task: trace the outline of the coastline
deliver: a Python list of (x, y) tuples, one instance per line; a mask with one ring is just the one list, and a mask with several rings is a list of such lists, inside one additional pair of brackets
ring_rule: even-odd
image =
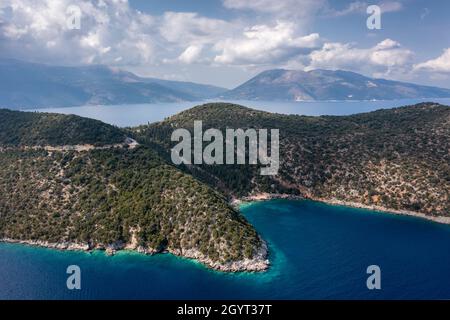
[(238, 210), (239, 210), (240, 206), (254, 202), (265, 201), (277, 199), (292, 200), (303, 200), (307, 199), (304, 196), (287, 194), (271, 193), (260, 193), (255, 195), (242, 197), (240, 198), (232, 198), (230, 202), (230, 205), (234, 208)]
[[(270, 265), (268, 247), (266, 242), (261, 238), (261, 245), (251, 259), (245, 259), (223, 263), (211, 260), (195, 248), (182, 250), (178, 249), (167, 248), (163, 250), (159, 250), (137, 246), (135, 242), (129, 243), (116, 242), (108, 245), (98, 244), (94, 246), (88, 243), (66, 242), (52, 242), (37, 240), (21, 240), (6, 238), (1, 238), (0, 242), (11, 243), (61, 250), (91, 252), (95, 250), (103, 251), (108, 255), (113, 255), (118, 251), (131, 251), (146, 255), (151, 255), (169, 253), (182, 258), (195, 260), (202, 264), (207, 268), (218, 271), (225, 272), (259, 272), (266, 271)], [(260, 193), (254, 195), (238, 198), (233, 198), (230, 202), (231, 206), (238, 210), (244, 205), (254, 202), (266, 201), (278, 199), (291, 200), (311, 200), (331, 205), (344, 206), (382, 212), (388, 214), (411, 216), (432, 221), (438, 223), (450, 225), (450, 217), (440, 216), (429, 216), (422, 213), (405, 210), (398, 210), (372, 205), (373, 206), (363, 204), (335, 199), (318, 198), (306, 196), (285, 194)]]
[(353, 208), (365, 209), (375, 211), (379, 211), (388, 214), (410, 216), (424, 219), (438, 223), (450, 225), (450, 217), (442, 216), (430, 216), (423, 213), (406, 210), (399, 210), (373, 205), (367, 205), (354, 202), (346, 201), (335, 199), (331, 199), (292, 195), (286, 194), (280, 194), (260, 193), (255, 195), (232, 199), (231, 204), (235, 209), (246, 203), (264, 201), (279, 199), (294, 200), (310, 200), (332, 205), (345, 206)]
[(384, 213), (397, 215), (410, 216), (432, 221), (437, 223), (446, 224), (450, 225), (450, 217), (442, 216), (433, 216), (427, 215), (423, 213), (406, 210), (402, 210), (392, 209), (380, 206), (372, 205), (366, 205), (355, 202), (346, 201), (335, 199), (310, 198), (309, 198), (308, 199), (332, 205), (346, 206), (348, 207), (364, 209), (375, 211), (379, 211)]
[(149, 248), (138, 247), (133, 244), (115, 243), (106, 246), (102, 245), (91, 246), (87, 243), (63, 242), (52, 242), (37, 240), (20, 240), (8, 238), (1, 238), (0, 243), (11, 243), (58, 250), (63, 251), (72, 251), (91, 252), (95, 250), (104, 251), (106, 255), (112, 256), (118, 251), (131, 251), (146, 255), (151, 255), (169, 253), (182, 258), (195, 260), (202, 264), (206, 267), (217, 271), (228, 272), (259, 272), (266, 271), (269, 267), (270, 263), (268, 259), (268, 247), (265, 241), (261, 239), (261, 244), (253, 258), (233, 261), (222, 263), (212, 260), (204, 255), (199, 251), (195, 249), (181, 250), (172, 250), (169, 248), (165, 250), (157, 250)]

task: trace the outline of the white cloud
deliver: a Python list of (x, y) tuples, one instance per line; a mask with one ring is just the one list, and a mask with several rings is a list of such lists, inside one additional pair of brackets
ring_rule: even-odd
[[(450, 74), (450, 47), (438, 58), (412, 65), (413, 52), (388, 38), (369, 48), (361, 48), (352, 43), (325, 41), (316, 33), (312, 32), (310, 22), (318, 16), (345, 16), (351, 14), (365, 14), (365, 10), (370, 1), (364, 0), (354, 1), (338, 10), (330, 7), (331, 0), (286, 0), (282, 1), (264, 0), (222, 0), (225, 8), (238, 11), (232, 20), (206, 17), (194, 12), (166, 12), (158, 16), (140, 12), (131, 7), (126, 0), (79, 0), (0, 0), (0, 57), (14, 57), (18, 59), (57, 64), (103, 64), (125, 68), (143, 74), (150, 74), (156, 70), (162, 75), (169, 73), (177, 74), (185, 70), (187, 74), (214, 81), (208, 70), (220, 70), (230, 79), (236, 74), (243, 78), (247, 68), (288, 67), (306, 69), (324, 68), (329, 69), (344, 69), (378, 76), (403, 77), (423, 75), (436, 77)], [(66, 8), (74, 3), (82, 9), (81, 30), (68, 30)], [(394, 12), (403, 9), (401, 1), (378, 1), (383, 12)], [(425, 9), (422, 18), (430, 11)]]
[(410, 67), (413, 52), (403, 47), (397, 42), (390, 39), (386, 39), (371, 48), (359, 48), (355, 47), (351, 44), (337, 43), (325, 43), (321, 49), (313, 51), (310, 55), (311, 60), (308, 69), (326, 68), (329, 69), (342, 69), (349, 70), (371, 74), (384, 75), (393, 74), (397, 72), (404, 71)]
[[(348, 4), (348, 6), (343, 9), (339, 10), (328, 8), (329, 14), (327, 15), (338, 17), (345, 16), (351, 14), (359, 13), (362, 14), (366, 14), (366, 10), (369, 5), (374, 4), (369, 2), (363, 1), (356, 1)], [(401, 2), (397, 1), (385, 1), (377, 4), (380, 8), (382, 13), (396, 12), (402, 10), (403, 6)]]
[[(366, 14), (366, 10), (368, 6), (375, 3), (364, 1), (355, 1), (350, 3), (344, 8), (339, 10), (332, 7), (338, 1), (318, 0), (282, 0), (278, 1), (270, 0), (222, 0), (223, 4), (226, 8), (242, 10), (250, 10), (258, 13), (269, 14), (278, 18), (290, 18), (301, 19), (296, 21), (299, 24), (310, 21), (312, 17), (323, 13), (329, 16), (344, 16), (350, 14), (359, 13)], [(399, 1), (384, 0), (375, 4), (380, 6), (382, 13), (384, 13), (400, 11), (403, 7), (402, 3)]]
[(213, 43), (222, 38), (227, 34), (230, 34), (239, 27), (225, 20), (208, 18), (200, 16), (196, 13), (190, 12), (166, 12), (163, 16), (159, 29), (162, 35), (167, 41), (182, 44), (202, 44)]
[(319, 34), (315, 33), (304, 36), (298, 36), (296, 33), (296, 27), (294, 23), (278, 21), (274, 27), (266, 25), (256, 25), (245, 30), (241, 36), (225, 39), (218, 42), (213, 48), (221, 53), (214, 57), (214, 62), (226, 64), (258, 64), (282, 62), (291, 57), (297, 54), (308, 53), (313, 49), (319, 47), (320, 38)]
[(338, 17), (343, 16), (350, 14), (357, 13), (362, 13), (366, 11), (367, 6), (368, 6), (366, 2), (358, 1), (350, 3), (350, 4), (345, 8), (341, 10), (334, 10), (330, 9), (330, 15)]
[(403, 8), (403, 6), (401, 2), (397, 1), (385, 1), (379, 4), (382, 13), (392, 12), (396, 12), (402, 10)]
[[(264, 24), (252, 26), (251, 20), (243, 19), (229, 21), (205, 17), (193, 12), (166, 12), (160, 16), (154, 16), (132, 9), (126, 0), (104, 1), (92, 1), (84, 0), (77, 2), (82, 12), (80, 30), (68, 30), (66, 8), (74, 3), (70, 0), (44, 0), (40, 1), (28, 0), (3, 0), (0, 5), (0, 47), (0, 57), (15, 57), (19, 59), (58, 64), (103, 64), (126, 67), (144, 66), (164, 64), (190, 64), (196, 61), (204, 63), (235, 64), (275, 63), (284, 61), (295, 54), (306, 54), (319, 46), (319, 35), (315, 33), (309, 35), (301, 34), (298, 22), (288, 22), (282, 19), (273, 25)], [(277, 13), (283, 17), (285, 11), (299, 11), (303, 14), (314, 11), (318, 6), (316, 1), (307, 1), (287, 0), (299, 6), (294, 10), (288, 9), (287, 3), (259, 0), (254, 3), (233, 1), (228, 1), (228, 5), (238, 8), (250, 7), (251, 9)]]
[(178, 58), (179, 61), (183, 63), (190, 64), (198, 60), (202, 51), (202, 46), (200, 45), (192, 45), (188, 47), (187, 47)]
[(129, 64), (150, 63), (156, 58), (155, 54), (158, 43), (155, 20), (152, 16), (141, 13), (129, 7), (128, 2), (123, 0), (107, 1), (79, 1), (75, 3), (82, 10), (80, 30), (72, 30), (67, 28), (67, 21), (68, 15), (65, 10), (74, 2), (69, 0), (56, 1), (52, 0), (39, 1), (25, 0), (2, 0), (0, 7), (0, 20), (1, 56), (13, 56), (20, 59), (65, 64), (94, 63), (117, 64)]
[[(251, 10), (256, 12), (269, 14), (273, 16), (274, 15), (278, 18), (293, 18), (305, 20), (308, 20), (326, 6), (327, 2), (326, 0), (281, 0), (277, 1), (271, 0), (223, 0), (223, 5), (227, 8), (245, 10)], [(303, 21), (295, 21), (300, 24)]]
[(423, 70), (424, 71), (428, 71), (442, 73), (450, 73), (450, 48), (446, 48), (448, 49), (445, 49), (441, 56), (438, 57), (434, 59), (429, 60), (425, 62), (414, 65), (414, 70), (417, 71)]

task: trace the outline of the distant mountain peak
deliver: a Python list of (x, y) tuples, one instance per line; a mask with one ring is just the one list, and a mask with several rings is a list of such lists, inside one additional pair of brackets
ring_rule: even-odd
[(311, 100), (386, 100), (416, 98), (445, 98), (450, 97), (450, 89), (439, 88), (383, 79), (372, 78), (351, 71), (316, 69), (307, 71), (297, 70), (273, 69), (262, 72), (238, 87), (223, 94), (221, 98), (232, 100), (273, 100), (288, 101)]

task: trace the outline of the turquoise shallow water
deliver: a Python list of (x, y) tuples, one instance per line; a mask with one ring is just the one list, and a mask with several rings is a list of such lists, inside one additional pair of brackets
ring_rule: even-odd
[[(217, 299), (221, 298), (244, 299), (332, 299), (341, 298), (358, 299), (450, 299), (450, 226), (430, 222), (422, 219), (329, 205), (308, 201), (273, 200), (266, 202), (253, 203), (242, 208), (243, 213), (269, 243), (272, 266), (268, 272), (227, 274), (209, 270), (196, 262), (172, 256), (168, 254), (151, 256), (122, 252), (113, 257), (107, 257), (104, 253), (66, 252), (13, 244), (0, 244), (0, 299)], [(382, 290), (371, 291), (366, 288), (366, 267), (373, 264), (380, 265)], [(66, 267), (73, 264), (79, 265), (81, 269), (81, 290), (70, 291), (66, 287)]]

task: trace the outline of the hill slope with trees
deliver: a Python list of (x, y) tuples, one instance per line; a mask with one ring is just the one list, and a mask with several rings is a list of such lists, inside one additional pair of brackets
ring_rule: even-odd
[(166, 251), (182, 256), (196, 259), (213, 268), (230, 271), (247, 270), (261, 270), (267, 268), (267, 250), (263, 241), (246, 219), (231, 207), (223, 196), (198, 180), (167, 163), (150, 147), (96, 149), (84, 151), (69, 150), (55, 151), (31, 147), (47, 145), (91, 143), (101, 145), (123, 141), (128, 133), (112, 126), (97, 121), (74, 116), (17, 112), (1, 110), (0, 115), (0, 148), (0, 240), (17, 241), (59, 248), (106, 249), (110, 252), (125, 248), (150, 253)]
[(280, 129), (280, 170), (277, 176), (261, 176), (256, 165), (198, 165), (182, 166), (182, 169), (223, 192), (230, 198), (240, 198), (264, 193), (300, 195), (304, 197), (332, 202), (345, 202), (394, 210), (418, 212), (428, 216), (450, 216), (450, 107), (431, 103), (426, 103), (348, 116), (323, 116), (317, 117), (277, 114), (259, 111), (232, 104), (217, 103), (203, 105), (187, 110), (158, 123), (135, 128), (136, 135), (143, 143), (160, 149), (168, 159), (171, 146), (170, 135), (174, 128), (187, 128), (192, 130), (194, 120), (203, 120), (203, 131), (209, 128), (253, 128)]

